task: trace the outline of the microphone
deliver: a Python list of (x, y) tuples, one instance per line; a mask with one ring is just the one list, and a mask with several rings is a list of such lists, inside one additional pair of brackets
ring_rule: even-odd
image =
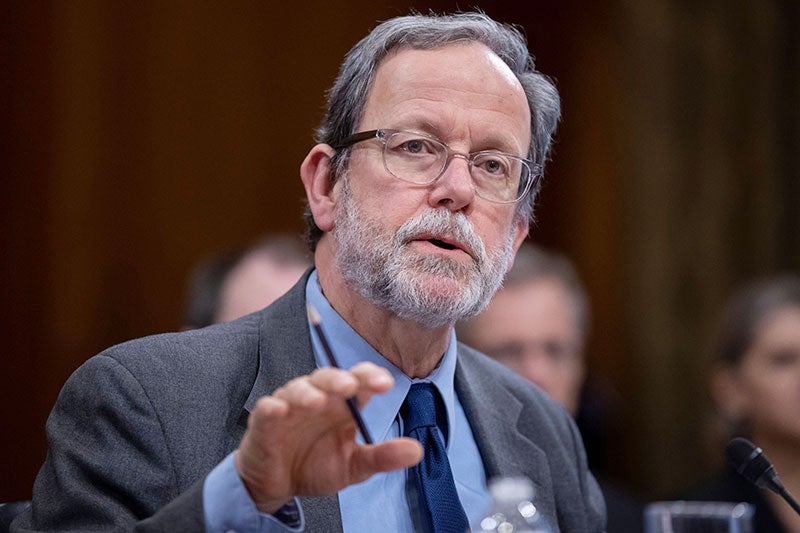
[(726, 452), (729, 464), (743, 477), (760, 488), (766, 488), (781, 496), (792, 508), (800, 516), (800, 505), (787, 491), (780, 480), (774, 467), (763, 453), (761, 449), (748, 440), (740, 437), (731, 440), (726, 448)]

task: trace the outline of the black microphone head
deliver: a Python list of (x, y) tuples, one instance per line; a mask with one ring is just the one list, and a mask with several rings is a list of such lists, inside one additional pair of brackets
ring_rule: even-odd
[(761, 450), (748, 440), (741, 437), (736, 437), (729, 442), (726, 448), (726, 452), (729, 463), (734, 469), (741, 473), (741, 469), (753, 459), (761, 453)]
[(749, 481), (759, 487), (766, 488), (777, 492), (782, 486), (772, 465), (763, 454), (762, 450), (746, 439), (738, 437), (730, 441), (726, 448), (727, 455), (729, 464), (740, 474)]

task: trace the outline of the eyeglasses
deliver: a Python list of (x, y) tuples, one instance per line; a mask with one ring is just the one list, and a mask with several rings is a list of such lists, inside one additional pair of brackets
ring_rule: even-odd
[(540, 167), (529, 160), (501, 152), (488, 150), (464, 154), (452, 151), (446, 144), (430, 136), (421, 133), (386, 129), (380, 129), (356, 133), (346, 138), (334, 148), (341, 149), (357, 143), (378, 138), (383, 144), (382, 154), (385, 169), (393, 176), (403, 181), (421, 185), (431, 184), (441, 177), (452, 159), (458, 157), (467, 161), (476, 193), (480, 197), (491, 202), (507, 204), (514, 203), (523, 198), (540, 175)]

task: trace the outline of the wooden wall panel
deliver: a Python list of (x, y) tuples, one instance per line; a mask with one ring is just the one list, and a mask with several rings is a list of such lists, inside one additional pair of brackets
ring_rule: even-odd
[[(5, 341), (0, 384), (0, 501), (26, 498), (45, 452), (43, 423), (65, 378), (86, 359), (109, 344), (180, 327), (185, 279), (192, 265), (208, 253), (249, 242), (269, 230), (301, 232), (302, 189), (297, 172), (322, 113), (323, 93), (335, 76), (343, 53), (379, 20), (408, 12), (407, 4), (360, 0), (286, 4), (250, 1), (199, 4), (188, 1), (118, 3), (88, 0), (81, 2), (10, 2), (0, 23), (1, 106), (0, 231), (0, 334)], [(612, 459), (615, 473), (648, 497), (661, 496), (704, 459), (686, 446), (703, 422), (690, 410), (704, 395), (697, 347), (723, 294), (739, 278), (777, 268), (800, 268), (797, 159), (798, 121), (797, 46), (798, 10), (792, 1), (771, 0), (764, 9), (716, 0), (689, 5), (671, 0), (587, 2), (502, 0), (483, 6), (495, 18), (521, 24), (541, 70), (555, 77), (563, 98), (563, 116), (531, 238), (573, 256), (588, 286), (595, 314), (589, 365), (610, 380), (623, 400), (619, 417), (630, 424)], [(412, 6), (419, 10), (451, 11), (460, 3), (434, 0)], [(676, 453), (688, 467), (682, 471), (671, 466)]]

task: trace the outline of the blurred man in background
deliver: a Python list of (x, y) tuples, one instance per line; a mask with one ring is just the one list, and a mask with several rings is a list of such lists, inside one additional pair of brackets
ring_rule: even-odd
[(506, 276), (503, 288), (496, 293), (485, 311), (468, 321), (458, 323), (458, 335), (462, 341), (493, 357), (537, 385), (566, 408), (576, 418), (587, 448), (591, 468), (603, 490), (607, 505), (609, 533), (622, 533), (642, 531), (642, 507), (639, 501), (609, 481), (597, 471), (603, 454), (591, 446), (602, 447), (604, 438), (597, 438), (604, 421), (599, 409), (608, 404), (607, 399), (591, 397), (598, 392), (587, 383), (584, 353), (590, 329), (590, 303), (573, 263), (564, 256), (526, 242), (518, 250), (513, 266)]
[(266, 307), (293, 286), (312, 264), (308, 250), (299, 237), (281, 234), (267, 235), (248, 249), (224, 252), (206, 259), (194, 268), (190, 277), (185, 307), (184, 325), (186, 329), (200, 328), (216, 323), (229, 321)]

